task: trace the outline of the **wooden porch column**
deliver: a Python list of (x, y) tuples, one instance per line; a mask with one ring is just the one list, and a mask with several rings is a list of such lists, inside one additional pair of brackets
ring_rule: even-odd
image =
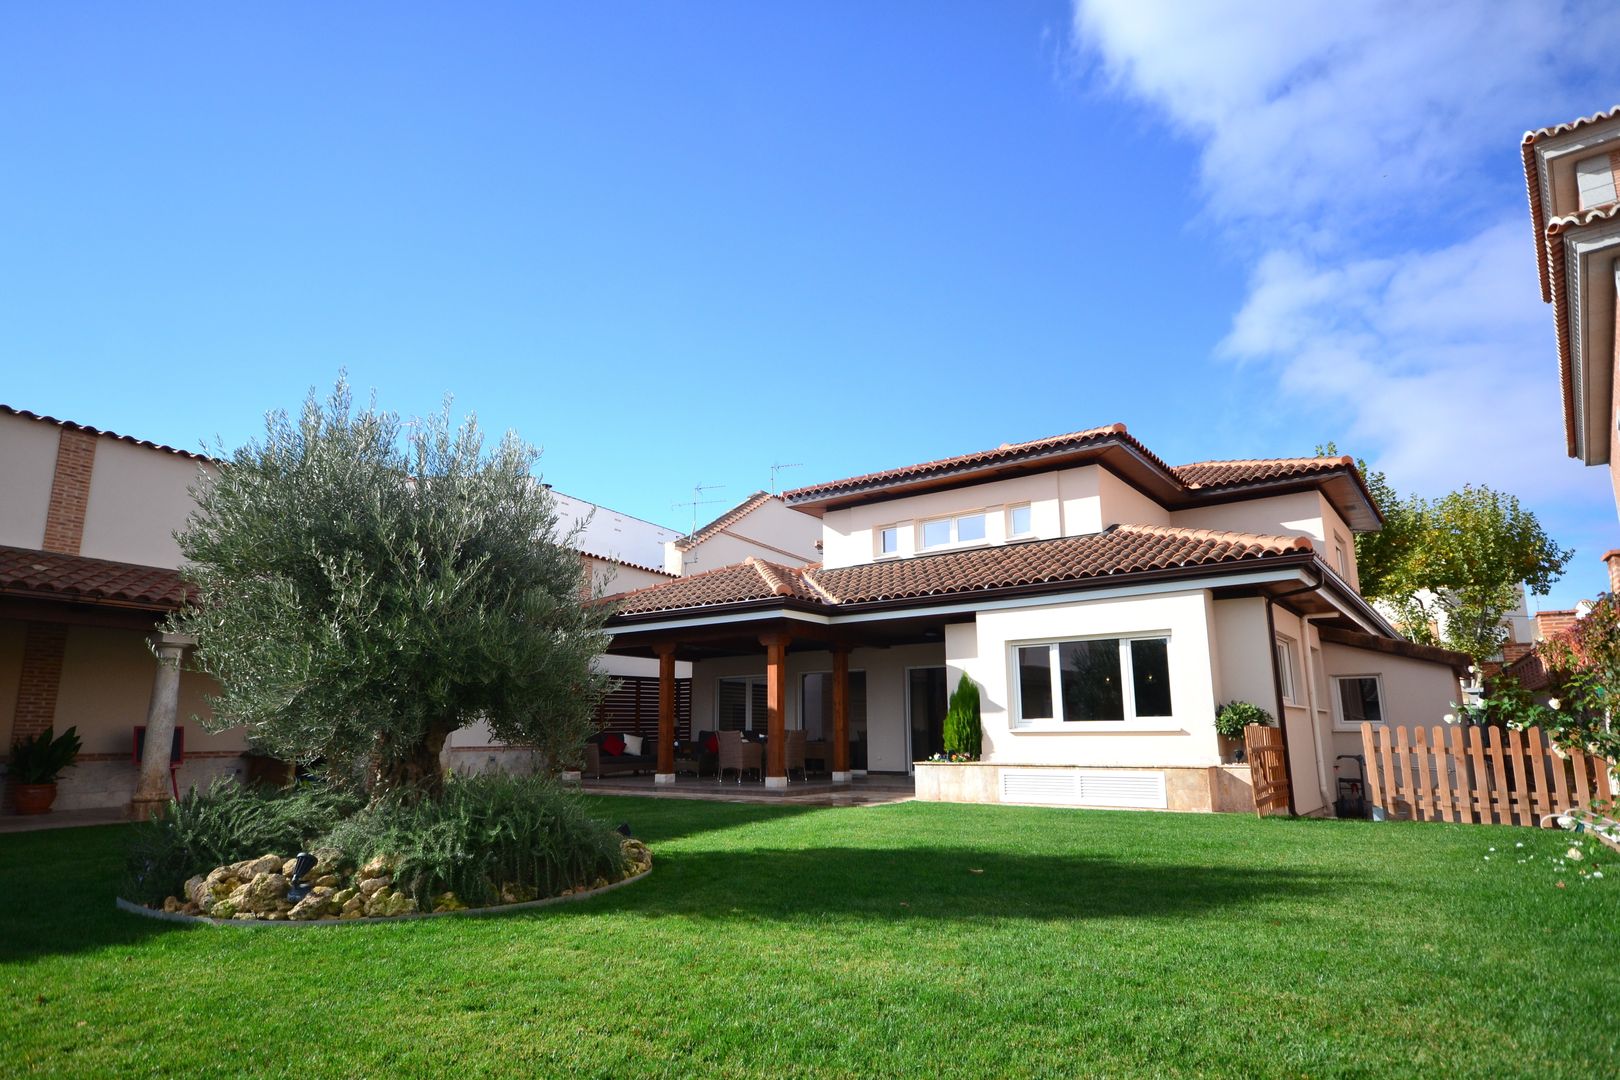
[(832, 648), (833, 667), (832, 678), (833, 719), (831, 777), (833, 783), (846, 783), (851, 780), (849, 734), (849, 647), (838, 645)]
[(787, 784), (785, 761), (786, 654), (789, 636), (785, 634), (767, 634), (760, 637), (767, 650), (767, 733), (768, 737), (765, 782), (766, 788), (785, 788)]
[(659, 713), (656, 769), (654, 779), (656, 784), (671, 784), (675, 782), (674, 747), (676, 725), (675, 644), (660, 644), (653, 647), (659, 661)]

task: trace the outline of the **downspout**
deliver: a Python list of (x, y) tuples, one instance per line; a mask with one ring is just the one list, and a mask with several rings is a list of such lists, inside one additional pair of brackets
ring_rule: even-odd
[(1294, 795), (1294, 777), (1280, 673), (1277, 662), (1277, 651), (1273, 599), (1269, 594), (1264, 597), (1268, 632), (1268, 641), (1278, 721), (1288, 778), (1287, 809), (1290, 816), (1297, 816)]

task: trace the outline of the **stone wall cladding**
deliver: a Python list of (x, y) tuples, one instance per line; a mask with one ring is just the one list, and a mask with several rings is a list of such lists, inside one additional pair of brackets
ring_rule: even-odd
[(95, 456), (97, 436), (83, 431), (63, 429), (60, 436), (42, 547), (47, 551), (76, 555), (80, 552)]

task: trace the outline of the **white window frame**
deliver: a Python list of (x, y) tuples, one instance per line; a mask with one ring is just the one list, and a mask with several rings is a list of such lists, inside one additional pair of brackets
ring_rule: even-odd
[[(984, 545), (990, 543), (990, 531), (988, 527), (990, 513), (989, 509), (975, 509), (946, 516), (927, 519), (918, 522), (916, 529), (916, 551), (936, 551), (954, 548)], [(981, 538), (965, 541), (959, 540), (959, 522), (964, 518), (982, 517), (985, 527), (984, 534)], [(929, 525), (936, 525), (942, 522), (949, 523), (949, 539), (945, 542), (931, 545), (926, 543), (926, 530)]]
[(1281, 634), (1275, 635), (1274, 658), (1280, 678), (1282, 699), (1284, 705), (1299, 707), (1304, 704), (1297, 698), (1298, 682), (1294, 659), (1296, 650), (1293, 640)]
[[(901, 555), (900, 538), (904, 525), (899, 523), (877, 527), (874, 531), (874, 545), (876, 558), (892, 558)], [(890, 532), (894, 534), (894, 549), (890, 551), (883, 550), (883, 535)]]
[[(1020, 539), (1034, 535), (1033, 509), (1032, 504), (1024, 503), (1006, 507), (1005, 522), (1005, 535), (1007, 539)], [(1016, 530), (1014, 526), (1014, 514), (1019, 511), (1028, 511), (1030, 516), (1029, 528), (1022, 531)]]
[(1341, 680), (1351, 680), (1370, 679), (1376, 682), (1381, 719), (1373, 723), (1375, 728), (1387, 724), (1387, 699), (1380, 673), (1370, 672), (1368, 673), (1350, 673), (1330, 675), (1334, 731), (1351, 732), (1360, 730), (1359, 724), (1353, 724), (1345, 720), (1339, 684)]
[[(1008, 660), (1010, 693), (1009, 710), (1011, 717), (1010, 730), (1014, 733), (1066, 733), (1083, 734), (1088, 732), (1132, 730), (1141, 731), (1163, 731), (1182, 730), (1176, 719), (1176, 695), (1172, 684), (1170, 716), (1140, 716), (1136, 714), (1134, 678), (1131, 643), (1140, 640), (1162, 640), (1166, 643), (1167, 665), (1173, 676), (1174, 663), (1173, 636), (1168, 630), (1123, 633), (1106, 633), (1058, 638), (1042, 638), (1009, 643)], [(1049, 646), (1048, 672), (1051, 682), (1050, 690), (1054, 713), (1062, 708), (1061, 671), (1058, 660), (1059, 646), (1067, 642), (1117, 640), (1120, 653), (1121, 692), (1124, 718), (1117, 721), (1068, 721), (1057, 717), (1025, 719), (1022, 714), (1022, 670), (1019, 661), (1019, 649), (1043, 646)]]
[(1336, 566), (1339, 576), (1348, 582), (1350, 578), (1350, 562), (1348, 552), (1348, 545), (1343, 536), (1335, 532), (1334, 534)]

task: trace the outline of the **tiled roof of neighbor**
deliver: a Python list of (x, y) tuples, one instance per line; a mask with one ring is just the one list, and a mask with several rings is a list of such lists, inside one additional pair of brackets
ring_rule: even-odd
[(0, 591), (37, 598), (89, 602), (103, 602), (162, 610), (177, 608), (184, 600), (186, 589), (178, 571), (58, 553), (11, 547), (0, 547)]
[(1566, 453), (1572, 457), (1576, 454), (1573, 360), (1566, 308), (1569, 300), (1564, 246), (1566, 234), (1573, 228), (1620, 217), (1620, 202), (1590, 209), (1579, 214), (1563, 216), (1548, 223), (1545, 234), (1546, 247), (1543, 272), (1551, 280), (1544, 299), (1552, 300), (1566, 436)]
[(1309, 538), (1142, 525), (1123, 525), (1095, 534), (972, 549), (833, 569), (815, 567), (793, 568), (756, 559), (613, 597), (617, 616), (684, 610), (782, 598), (828, 608), (939, 595), (949, 595), (1142, 573), (1184, 567), (1227, 564), (1314, 552)]
[(1543, 246), (1543, 235), (1547, 224), (1537, 171), (1535, 145), (1545, 139), (1575, 131), (1581, 128), (1620, 117), (1620, 104), (1608, 109), (1571, 121), (1526, 132), (1521, 141), (1521, 148), (1542, 296), (1544, 302), (1551, 300), (1553, 295), (1549, 261)]
[(1123, 423), (1110, 425), (1018, 443), (1005, 444), (990, 450), (975, 452), (803, 487), (785, 492), (784, 497), (791, 500), (822, 496), (989, 465), (1003, 461), (1079, 447), (1110, 438), (1116, 438), (1126, 442), (1143, 455), (1167, 470), (1167, 466), (1130, 435)]
[(1306, 476), (1347, 466), (1354, 467), (1354, 460), (1347, 456), (1325, 457), (1310, 457), (1270, 459), (1253, 459), (1198, 462), (1174, 467), (1173, 472), (1189, 488), (1208, 489)]
[(206, 462), (217, 462), (214, 458), (204, 454), (193, 452), (83, 424), (0, 404), (0, 413), (48, 423), (72, 430), (82, 431), (94, 435), (104, 436), (146, 448), (170, 453), (178, 456)]
[(688, 535), (673, 541), (678, 550), (687, 550), (703, 542), (726, 529), (775, 497), (770, 492), (758, 491), (717, 518)]

